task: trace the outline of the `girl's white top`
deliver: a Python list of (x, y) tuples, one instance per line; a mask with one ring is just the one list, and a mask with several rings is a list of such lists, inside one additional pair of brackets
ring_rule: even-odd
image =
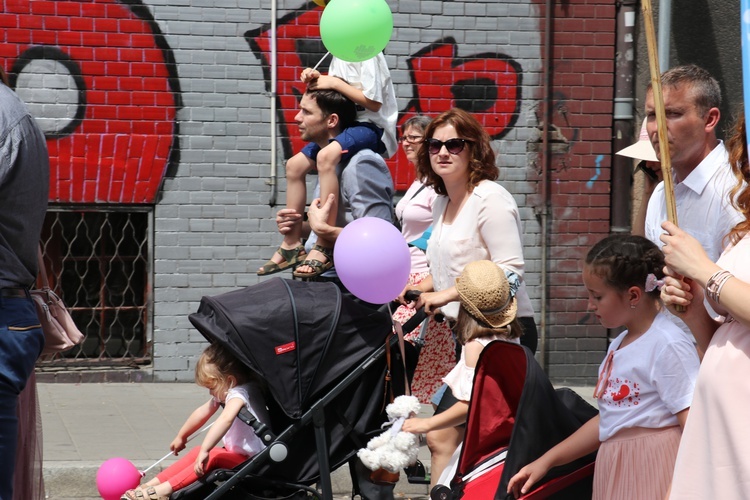
[[(265, 446), (258, 436), (255, 434), (253, 428), (236, 417), (223, 439), (224, 446), (228, 451), (246, 455), (250, 457), (263, 450)], [(260, 421), (269, 425), (269, 417), (266, 408), (264, 398), (259, 386), (253, 383), (246, 383), (230, 389), (227, 394), (226, 403), (235, 398), (240, 398), (244, 403), (246, 408)]]
[[(657, 314), (651, 326), (643, 335), (627, 346), (619, 348), (628, 331), (623, 332), (611, 343), (608, 353), (614, 351), (612, 369), (604, 396), (598, 400), (600, 413), (599, 439), (603, 442), (621, 430), (634, 427), (661, 428), (678, 425), (675, 414), (691, 406), (695, 383), (699, 367), (699, 359), (695, 348), (680, 329), (661, 314)], [(604, 368), (606, 357), (599, 370)]]
[[(442, 379), (450, 388), (454, 396), (461, 401), (470, 401), (475, 371), (475, 367), (470, 367), (466, 365), (465, 355), (466, 349), (462, 349), (460, 360), (448, 374)], [(492, 341), (497, 340), (520, 344), (519, 339), (508, 339), (502, 335), (493, 335), (495, 336), (477, 338), (472, 340), (472, 342), (478, 342), (484, 347)]]

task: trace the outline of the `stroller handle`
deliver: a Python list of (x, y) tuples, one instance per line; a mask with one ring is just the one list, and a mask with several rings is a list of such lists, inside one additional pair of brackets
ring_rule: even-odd
[[(411, 318), (404, 323), (402, 327), (404, 332), (410, 332), (417, 328), (428, 316), (424, 309), (425, 308), (419, 308)], [(413, 289), (406, 292), (404, 296), (406, 300), (411, 302), (416, 301), (422, 292), (418, 290)], [(445, 319), (445, 315), (438, 313), (434, 315), (435, 322), (442, 323)]]

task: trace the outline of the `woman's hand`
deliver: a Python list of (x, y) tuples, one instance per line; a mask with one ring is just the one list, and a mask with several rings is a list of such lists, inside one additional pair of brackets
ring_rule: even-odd
[(416, 300), (412, 299), (407, 299), (406, 296), (408, 292), (418, 292), (418, 295), (422, 293), (418, 286), (407, 284), (399, 295), (396, 299), (397, 302), (408, 307), (412, 308), (416, 304)]
[(426, 314), (433, 315), (439, 312), (439, 308), (457, 299), (454, 295), (456, 296), (455, 287), (453, 287), (448, 289), (436, 292), (423, 292), (414, 305), (414, 308), (418, 309), (423, 307)]
[[(670, 312), (679, 316), (688, 310), (686, 309), (692, 304), (695, 297), (692, 289), (694, 282), (688, 278), (685, 278), (673, 272), (669, 267), (665, 267), (664, 270), (666, 275), (664, 279), (664, 284), (661, 289), (661, 299)], [(695, 292), (699, 293), (702, 299), (702, 289), (697, 285)], [(678, 312), (675, 306), (680, 306), (685, 309)]]
[(707, 255), (700, 243), (694, 238), (669, 221), (664, 221), (661, 227), (667, 232), (659, 237), (664, 244), (663, 250), (667, 266), (675, 272), (683, 276), (694, 279), (698, 279), (703, 274), (711, 275), (710, 267), (714, 264)]
[(170, 450), (173, 452), (175, 456), (181, 451), (185, 448), (187, 440), (182, 437), (178, 435), (172, 442), (170, 445)]
[(202, 447), (196, 459), (194, 467), (194, 471), (199, 477), (204, 475), (206, 467), (208, 462), (209, 456), (209, 452), (204, 450), (203, 451)]
[(546, 462), (544, 455), (535, 461), (527, 465), (511, 478), (508, 484), (507, 492), (513, 494), (516, 499), (529, 492), (534, 484), (535, 484), (546, 475), (551, 466)]
[(431, 420), (428, 418), (409, 418), (404, 421), (401, 431), (408, 432), (416, 434), (423, 434), (433, 430), (429, 422)]

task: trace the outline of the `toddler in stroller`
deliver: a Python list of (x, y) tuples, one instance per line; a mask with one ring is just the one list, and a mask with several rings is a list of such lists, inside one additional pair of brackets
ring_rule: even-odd
[[(169, 447), (175, 455), (184, 449), (189, 437), (199, 430), (216, 412), (221, 405), (225, 408), (209, 429), (201, 444), (155, 477), (138, 488), (126, 491), (120, 500), (166, 500), (174, 491), (184, 488), (213, 469), (232, 468), (242, 463), (266, 447), (251, 427), (236, 418), (243, 408), (251, 412), (254, 417), (264, 423), (269, 422), (261, 386), (255, 375), (219, 344), (211, 344), (200, 356), (195, 369), (195, 379), (197, 384), (208, 389), (212, 398), (192, 412)], [(224, 447), (215, 447), (223, 437)]]
[[(256, 285), (214, 296), (203, 297), (197, 312), (189, 316), (190, 321), (207, 340), (222, 346), (262, 379), (270, 424), (258, 434), (266, 446), (258, 453), (237, 466), (213, 471), (189, 486), (174, 493), (171, 500), (241, 499), (314, 497), (332, 499), (331, 471), (350, 461), (372, 436), (381, 432), (380, 425), (387, 420), (384, 410), (391, 390), (396, 397), (404, 387), (401, 353), (392, 335), (392, 320), (387, 310), (361, 304), (349, 298), (332, 282), (302, 282), (273, 278)], [(391, 352), (390, 388), (386, 384), (386, 352)]]

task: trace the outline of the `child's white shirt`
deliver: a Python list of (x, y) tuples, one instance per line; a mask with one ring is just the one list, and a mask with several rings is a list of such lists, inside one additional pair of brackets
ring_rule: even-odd
[[(250, 457), (263, 450), (265, 446), (258, 436), (255, 434), (253, 428), (243, 422), (239, 418), (235, 418), (230, 428), (223, 438), (224, 446), (228, 451), (246, 455)], [(230, 389), (227, 394), (225, 402), (229, 402), (232, 399), (238, 398), (242, 400), (246, 408), (261, 422), (269, 424), (269, 417), (265, 405), (265, 401), (259, 386), (253, 383), (246, 383)]]
[(383, 156), (390, 158), (396, 153), (398, 146), (396, 135), (396, 127), (398, 115), (398, 108), (395, 91), (385, 57), (382, 52), (376, 56), (363, 62), (345, 62), (333, 56), (327, 73), (331, 76), (336, 76), (344, 79), (353, 87), (361, 90), (368, 99), (381, 103), (381, 109), (377, 112), (368, 110), (361, 106), (357, 106), (357, 120), (361, 122), (370, 122), (383, 129), (382, 141), (387, 151)]
[[(475, 368), (467, 366), (465, 356), (466, 350), (464, 346), (461, 352), (460, 360), (448, 374), (443, 378), (443, 382), (449, 386), (454, 397), (462, 401), (470, 401), (473, 387)], [(476, 338), (472, 340), (481, 344), (483, 348), (491, 342), (497, 340), (520, 344), (519, 338), (509, 339), (502, 335), (495, 335), (493, 336)]]
[[(612, 368), (604, 396), (598, 400), (600, 413), (599, 440), (604, 442), (621, 430), (634, 427), (661, 428), (678, 425), (675, 414), (691, 406), (694, 387), (700, 363), (695, 347), (678, 327), (661, 314), (657, 314), (651, 326), (643, 335), (627, 346), (618, 349), (627, 333), (623, 332), (611, 343), (608, 353), (613, 351)], [(598, 368), (601, 374), (607, 358)]]

